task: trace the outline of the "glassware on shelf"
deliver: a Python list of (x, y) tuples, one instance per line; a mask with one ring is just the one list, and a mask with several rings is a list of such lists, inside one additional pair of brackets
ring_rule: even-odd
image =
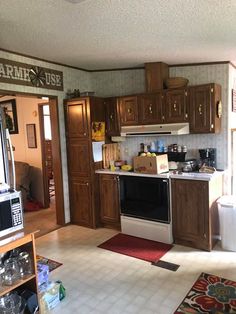
[(4, 283), (4, 279), (5, 267), (2, 265), (0, 265), (0, 289), (2, 287)]
[(20, 270), (18, 262), (18, 260), (16, 257), (12, 257), (10, 258), (9, 258), (4, 262), (5, 270), (3, 277), (3, 284), (9, 286), (13, 285), (20, 277)]
[(20, 273), (21, 278), (23, 278), (28, 275), (32, 274), (32, 263), (30, 255), (28, 252), (21, 252), (18, 257), (18, 261)]
[(3, 314), (23, 314), (26, 304), (25, 300), (15, 292), (11, 293), (9, 293), (4, 296), (0, 298), (0, 313)]

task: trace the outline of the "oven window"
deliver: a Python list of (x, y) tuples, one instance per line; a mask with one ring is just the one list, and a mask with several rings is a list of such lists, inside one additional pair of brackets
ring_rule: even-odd
[(168, 179), (151, 178), (143, 177), (129, 177), (121, 176), (120, 179), (121, 212), (124, 215), (130, 216), (143, 219), (164, 222), (168, 223), (170, 221), (169, 208), (169, 185)]
[(0, 231), (2, 231), (12, 227), (12, 218), (11, 205), (10, 200), (5, 201), (1, 202), (0, 203)]

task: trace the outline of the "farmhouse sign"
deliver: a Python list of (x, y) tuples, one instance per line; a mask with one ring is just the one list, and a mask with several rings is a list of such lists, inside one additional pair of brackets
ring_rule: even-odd
[(0, 57), (0, 82), (5, 83), (21, 85), (44, 88), (49, 89), (59, 90), (63, 90), (63, 72), (42, 67), (27, 64), (4, 59)]

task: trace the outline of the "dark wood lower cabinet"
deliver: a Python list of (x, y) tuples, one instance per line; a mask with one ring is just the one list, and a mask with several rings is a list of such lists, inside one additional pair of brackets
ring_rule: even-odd
[(71, 221), (72, 223), (82, 225), (88, 227), (94, 227), (92, 216), (92, 190), (91, 181), (87, 178), (71, 178), (70, 181), (70, 199), (71, 217)]
[(100, 174), (99, 176), (100, 194), (100, 209), (101, 221), (105, 226), (109, 226), (117, 228), (120, 228), (120, 213), (119, 190), (119, 176), (115, 175), (105, 174)]
[(174, 179), (171, 180), (172, 196), (172, 210), (173, 232), (173, 237), (175, 243), (209, 251), (212, 249), (216, 242), (219, 234), (219, 230), (218, 213), (216, 200), (222, 195), (222, 175), (209, 181)]

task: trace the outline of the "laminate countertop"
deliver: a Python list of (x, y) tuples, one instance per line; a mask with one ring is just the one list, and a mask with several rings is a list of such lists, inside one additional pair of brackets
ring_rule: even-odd
[(100, 174), (110, 174), (122, 176), (122, 175), (129, 176), (138, 176), (154, 178), (158, 178), (183, 179), (194, 180), (205, 181), (209, 181), (215, 178), (224, 174), (224, 171), (217, 171), (213, 173), (209, 173), (191, 172), (181, 172), (171, 171), (167, 173), (159, 174), (149, 174), (139, 173), (131, 171), (126, 171), (118, 170), (112, 171), (108, 169), (100, 169), (95, 171), (95, 173)]

